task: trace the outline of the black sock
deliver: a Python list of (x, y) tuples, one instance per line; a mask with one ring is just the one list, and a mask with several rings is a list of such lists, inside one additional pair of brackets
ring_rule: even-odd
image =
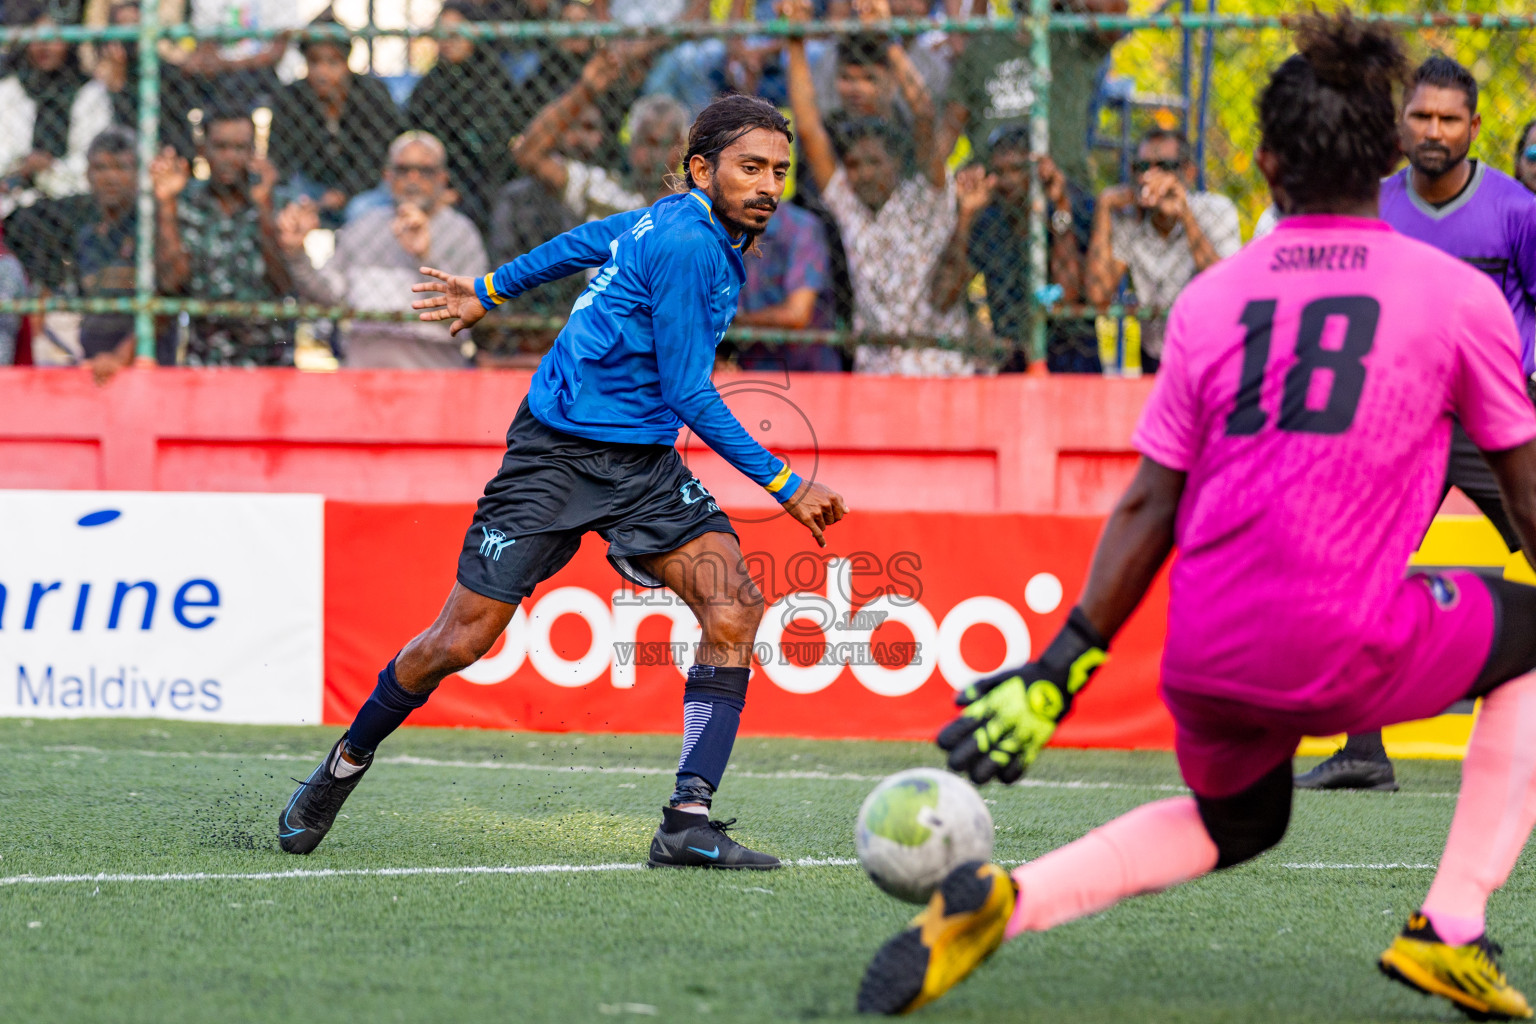
[(1350, 734), (1343, 749), (1346, 756), (1361, 760), (1387, 761), (1388, 757), (1384, 747), (1381, 731), (1373, 731), (1359, 734)]
[(677, 786), (670, 802), (674, 806), (680, 803), (699, 802), (708, 806), (713, 792), (718, 786), (730, 757), (743, 708), (750, 670), (746, 668), (723, 668), (697, 665), (690, 668), (684, 694), (684, 736), (677, 777)]
[(388, 665), (380, 672), (375, 690), (360, 709), (349, 730), (346, 743), (351, 750), (363, 754), (371, 754), (381, 742), (401, 725), (412, 711), (426, 703), (431, 693), (416, 694), (405, 690), (396, 679), (395, 660), (391, 659)]

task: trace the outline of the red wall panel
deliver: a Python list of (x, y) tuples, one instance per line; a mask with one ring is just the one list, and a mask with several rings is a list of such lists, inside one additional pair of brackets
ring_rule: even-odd
[[(338, 500), (370, 502), (472, 501), (498, 466), (505, 431), (528, 387), (529, 373), (362, 371), (325, 375), (272, 370), (135, 369), (98, 388), (85, 370), (0, 368), (0, 486), (33, 488), (317, 492)], [(932, 379), (877, 378), (843, 374), (797, 374), (768, 377), (723, 374), (716, 381), (738, 417), (763, 442), (844, 493), (854, 509), (1102, 514), (1109, 508), (1133, 458), (1128, 439), (1151, 382), (1080, 377)], [(728, 506), (772, 510), (771, 500), (686, 433), (679, 444), (706, 485)]]

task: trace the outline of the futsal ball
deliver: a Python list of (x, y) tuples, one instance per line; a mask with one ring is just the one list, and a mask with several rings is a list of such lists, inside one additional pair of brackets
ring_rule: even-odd
[(988, 809), (979, 794), (967, 781), (945, 771), (919, 767), (886, 777), (864, 800), (857, 819), (856, 842), (859, 861), (871, 879), (888, 894), (913, 903), (925, 903), (945, 876), (955, 867), (967, 861), (991, 859), (995, 832)]

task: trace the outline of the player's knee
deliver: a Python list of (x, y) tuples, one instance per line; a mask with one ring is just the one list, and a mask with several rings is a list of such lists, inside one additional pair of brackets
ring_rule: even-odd
[(753, 641), (764, 612), (764, 606), (761, 598), (757, 596), (756, 600), (739, 600), (707, 607), (701, 623), (706, 639), (719, 642), (738, 643), (749, 643)]
[(1218, 798), (1195, 797), (1203, 823), (1218, 852), (1217, 870), (1228, 868), (1252, 859), (1278, 844), (1287, 830), (1291, 810), (1293, 786), (1291, 765), (1288, 760), (1247, 789), (1230, 797)]
[(494, 636), (488, 640), (474, 630), (451, 625), (433, 630), (424, 638), (426, 649), (422, 652), (433, 669), (435, 675), (445, 675), (460, 671), (472, 665), (486, 654), (494, 642)]

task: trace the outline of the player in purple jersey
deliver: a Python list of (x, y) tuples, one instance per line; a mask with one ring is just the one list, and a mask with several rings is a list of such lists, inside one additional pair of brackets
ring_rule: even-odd
[(1291, 759), (1300, 736), (1373, 728), (1434, 713), (1459, 697), (1484, 696), (1445, 853), (1425, 900), (1379, 960), (1388, 976), (1449, 1000), (1477, 1019), (1531, 1017), (1527, 1002), (1502, 974), (1483, 922), (1487, 898), (1508, 877), (1536, 820), (1536, 673), (1536, 589), (1462, 572), (1404, 577), (1404, 567), (1437, 506), (1454, 415), (1487, 453), (1527, 552), (1536, 546), (1536, 415), (1525, 393), (1515, 321), (1486, 274), (1394, 231), (1377, 217), (1379, 180), (1398, 157), (1396, 90), (1406, 65), (1395, 35), (1345, 14), (1302, 18), (1294, 54), (1275, 71), (1260, 100), (1261, 141), (1256, 159), (1285, 218), (1275, 233), (1204, 272), (1180, 295), (1170, 314), (1162, 369), (1133, 439), (1143, 456), (1136, 477), (1105, 526), (1080, 600), (1038, 661), (977, 681), (959, 696), (966, 710), (938, 736), (952, 766), (978, 781), (1016, 781), (1053, 733), (1176, 544), (1160, 690), (1175, 720), (1177, 761), (1192, 794), (1149, 803), (1013, 871), (973, 861), (949, 873), (922, 914), (878, 951), (860, 986), (860, 1010), (905, 1013), (941, 996), (1011, 937), (1063, 924), (1255, 857), (1281, 841), (1292, 811)]
[[(1477, 82), (1469, 70), (1450, 58), (1436, 55), (1415, 70), (1403, 114), (1402, 133), (1409, 165), (1382, 183), (1381, 218), (1402, 234), (1425, 242), (1487, 273), (1499, 286), (1520, 330), (1525, 370), (1529, 375), (1536, 318), (1536, 199), (1520, 183), (1483, 162), (1467, 158), (1480, 129)], [(1378, 730), (1350, 736), (1342, 749), (1294, 780), (1299, 788), (1397, 790), (1395, 775)], [(1519, 539), (1501, 504), (1497, 483), (1477, 447), (1459, 425), (1454, 430), (1443, 493), (1455, 486), (1471, 499), (1496, 528), (1509, 551), (1519, 551)]]

